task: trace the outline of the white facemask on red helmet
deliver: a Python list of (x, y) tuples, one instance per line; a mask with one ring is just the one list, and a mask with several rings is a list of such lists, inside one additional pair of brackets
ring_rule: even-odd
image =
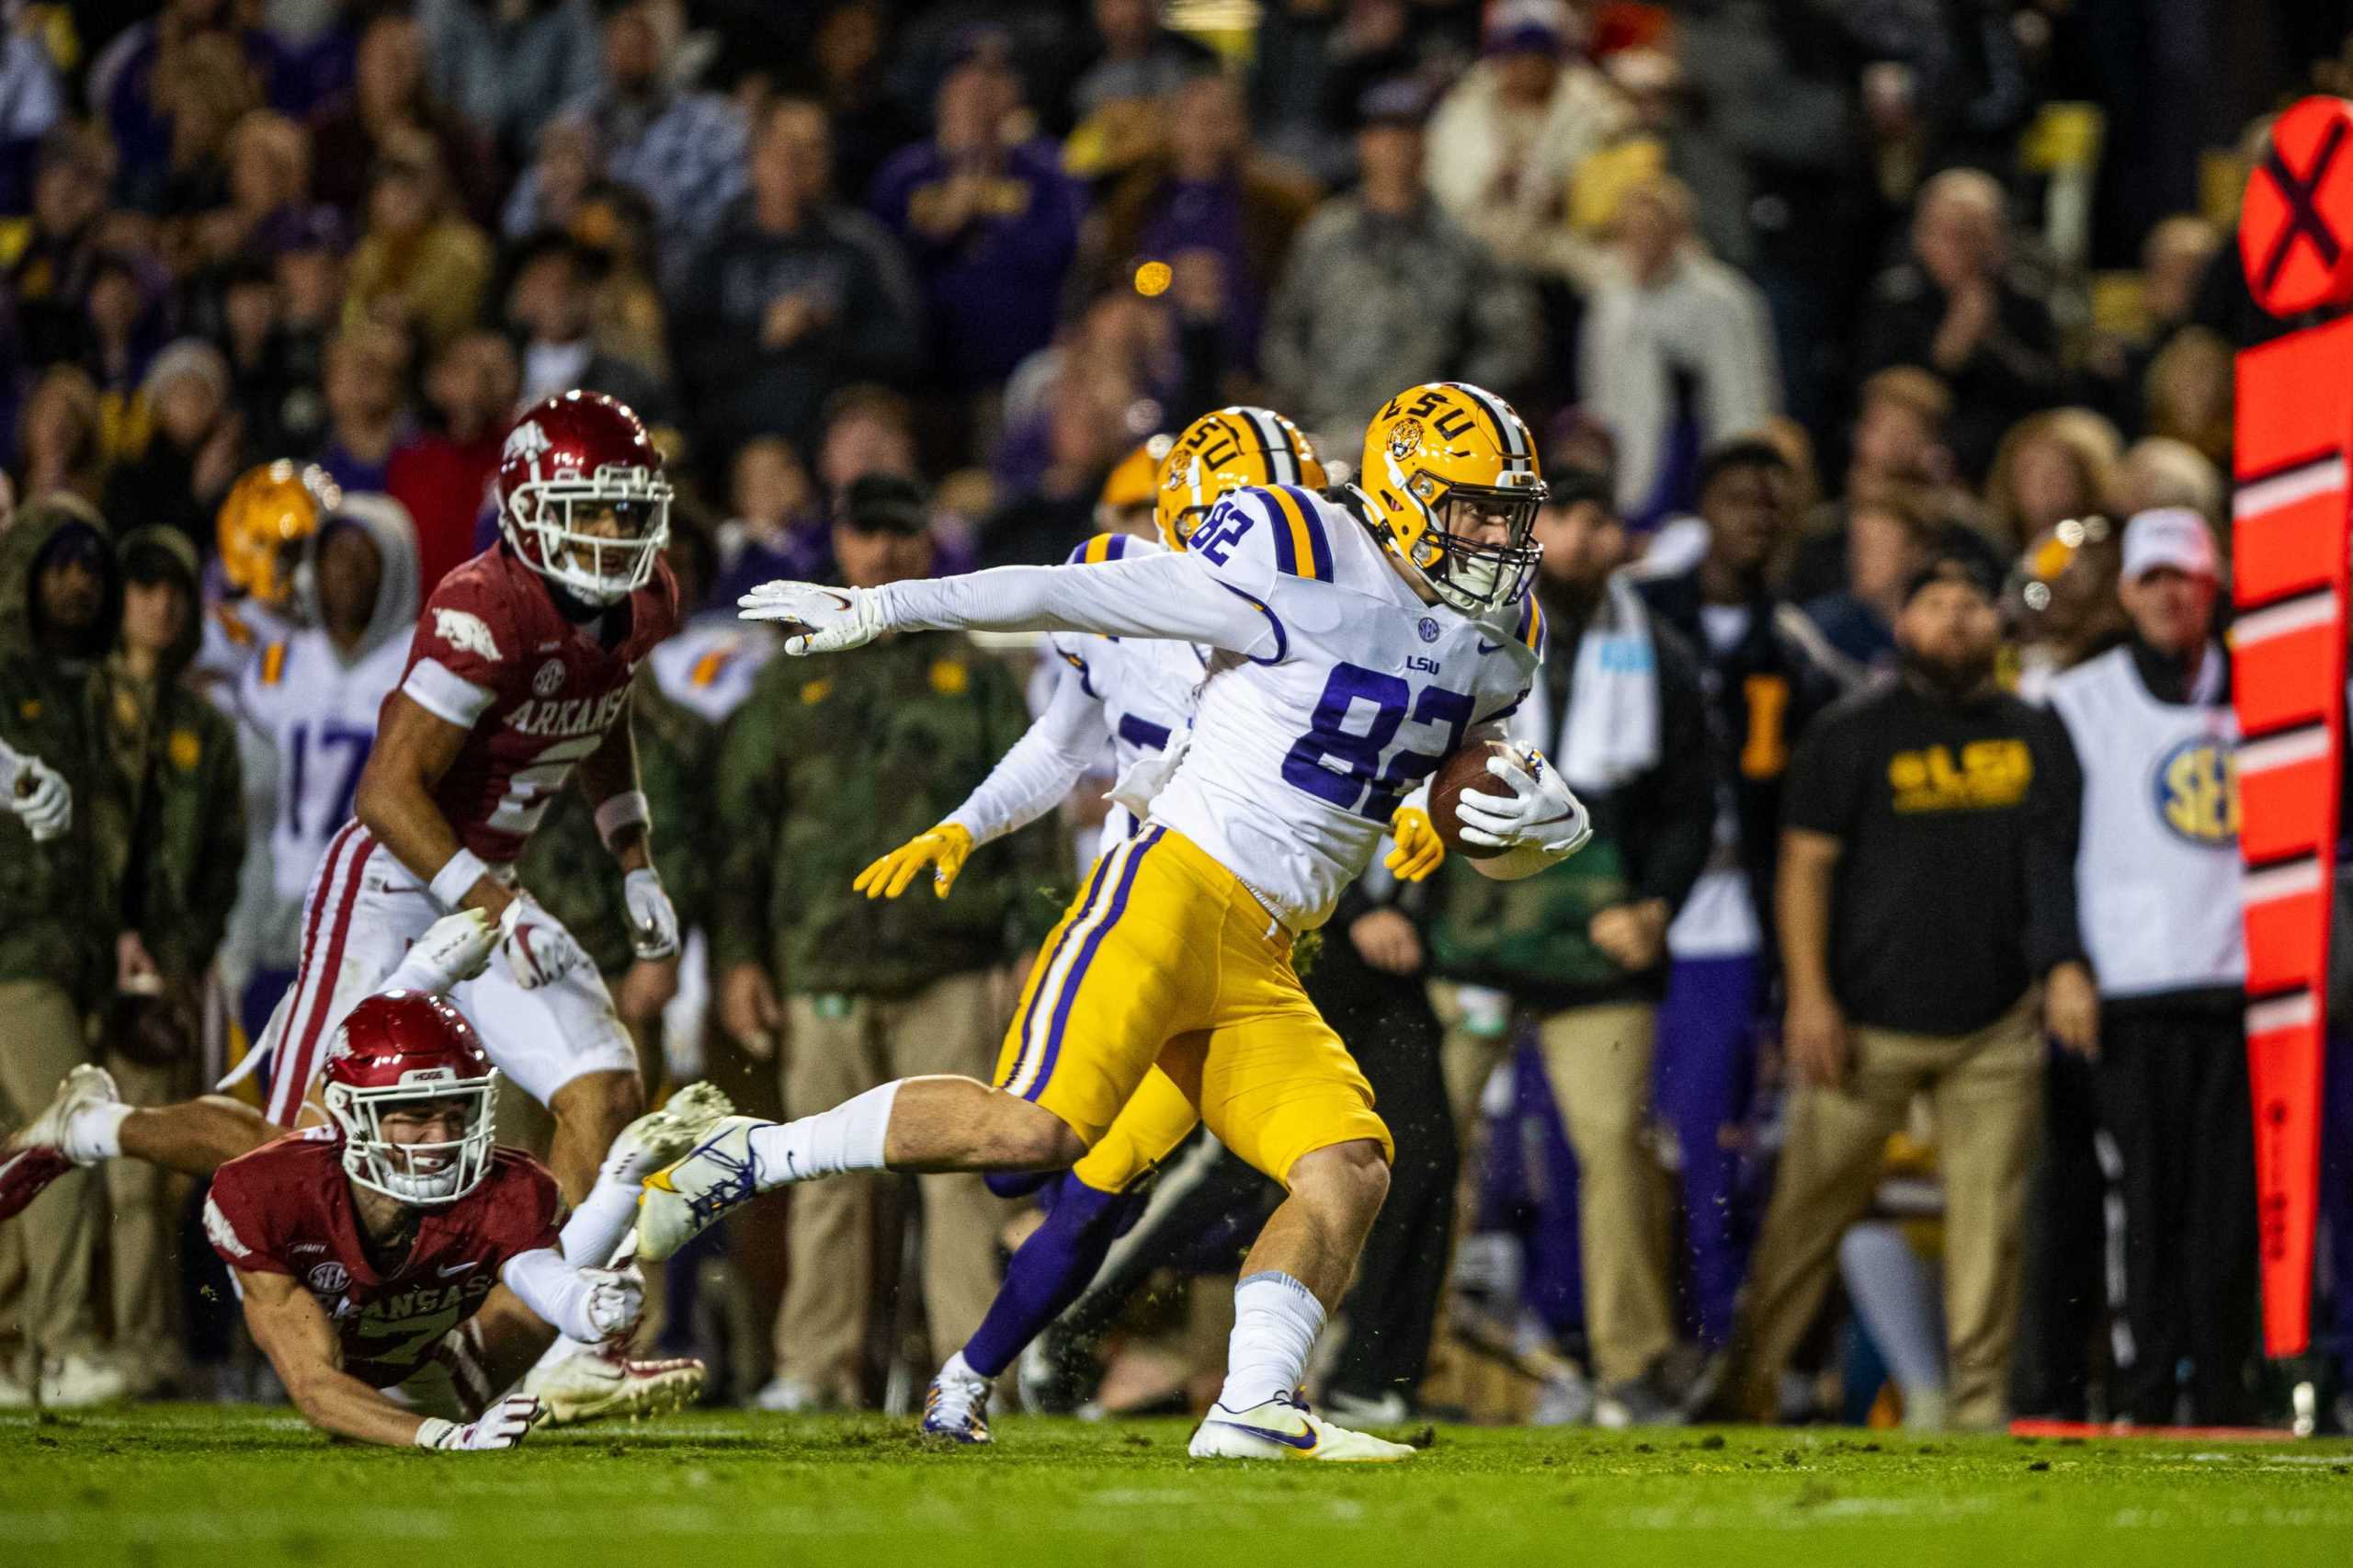
[[(431, 1206), (453, 1202), (480, 1184), (489, 1170), (493, 1149), (496, 1074), (468, 1019), (444, 997), (421, 992), (392, 991), (371, 995), (357, 1005), (335, 1033), (323, 1074), (323, 1102), (343, 1134), (343, 1166), (353, 1182), (410, 1204)], [(386, 1136), (385, 1119), (395, 1112), (445, 1107), (455, 1101), (462, 1109), (461, 1134), (454, 1140), (404, 1141)]]
[(667, 540), (671, 487), (642, 423), (628, 407), (605, 394), (574, 391), (549, 396), (520, 414), (505, 441), (496, 483), (501, 528), (506, 540), (527, 564), (581, 600), (599, 605), (616, 603), (649, 581)]

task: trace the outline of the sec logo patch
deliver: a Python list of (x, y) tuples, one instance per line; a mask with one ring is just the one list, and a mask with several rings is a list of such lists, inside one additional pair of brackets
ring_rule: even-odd
[(306, 1282), (312, 1292), (319, 1294), (339, 1294), (348, 1287), (350, 1278), (347, 1268), (338, 1262), (329, 1261), (315, 1265), (306, 1275)]
[(550, 659), (534, 675), (532, 685), (535, 694), (541, 698), (551, 697), (563, 687), (564, 679), (564, 668), (561, 660)]
[(1419, 620), (1417, 631), (1421, 640), (1426, 643), (1432, 643), (1438, 640), (1441, 631), (1438, 623), (1434, 618), (1425, 617)]
[(2162, 824), (2176, 836), (2199, 846), (2220, 847), (2234, 844), (2240, 829), (2240, 806), (2234, 758), (2229, 747), (2206, 737), (2195, 737), (2179, 744), (2161, 758), (2154, 768), (2152, 782), (2153, 801)]

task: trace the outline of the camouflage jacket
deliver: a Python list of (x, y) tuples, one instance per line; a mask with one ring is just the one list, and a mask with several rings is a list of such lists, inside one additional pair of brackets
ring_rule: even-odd
[(1050, 819), (976, 853), (945, 901), (920, 884), (897, 900), (870, 900), (851, 889), (855, 875), (873, 858), (935, 825), (975, 787), (1031, 722), (1017, 678), (1004, 665), (953, 633), (895, 634), (859, 653), (822, 660), (777, 659), (765, 667), (722, 737), (715, 828), (720, 841), (710, 933), (714, 966), (767, 961), (787, 992), (905, 995), (943, 975), (1001, 963), (1045, 936), (1060, 909), (1045, 884), (1065, 881)]
[(121, 540), (125, 558), (143, 545), (166, 549), (184, 569), (189, 610), (180, 643), (168, 653), (157, 679), (131, 676), (119, 655), (107, 670), (109, 751), (126, 787), (134, 833), (123, 900), (123, 923), (140, 932), (144, 947), (166, 977), (176, 982), (196, 983), (213, 961), (235, 899), (247, 835), (237, 733), (228, 716), (179, 678), (196, 655), (203, 633), (198, 557), (185, 535), (167, 526), (135, 529)]
[[(709, 800), (717, 735), (706, 721), (662, 694), (649, 665), (642, 665), (632, 684), (631, 712), (642, 789), (652, 811), (654, 863), (685, 931), (703, 923), (714, 843)], [(593, 808), (575, 789), (560, 791), (533, 833), (517, 867), (520, 881), (574, 936), (605, 976), (615, 979), (634, 962), (622, 893), (622, 875), (597, 833)]]
[[(121, 582), (115, 551), (97, 514), (79, 503), (51, 499), (28, 506), (0, 538), (0, 740), (59, 771), (74, 792), (72, 827), (57, 839), (38, 846), (15, 813), (0, 810), (0, 981), (42, 980), (65, 986), (85, 1007), (99, 1004), (114, 984), (114, 938), (120, 927), (120, 887), (132, 837), (128, 795), (108, 756), (103, 653), (113, 645), (120, 617)], [(105, 542), (106, 600), (83, 656), (66, 657), (41, 648), (35, 632), (33, 563), (59, 533), (69, 527), (93, 529)]]

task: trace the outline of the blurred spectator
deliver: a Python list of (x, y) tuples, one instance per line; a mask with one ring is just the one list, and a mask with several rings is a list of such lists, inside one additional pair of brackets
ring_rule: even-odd
[(244, 463), (241, 424), (232, 403), (228, 365), (220, 351), (202, 340), (185, 338), (172, 344), (155, 358), (141, 391), (152, 430), (142, 449), (115, 465), (107, 483), (103, 509), (111, 526), (122, 530), (162, 526), (175, 530), (201, 558), (212, 549), (214, 513)]
[(2065, 519), (2111, 514), (2115, 509), (2116, 469), (2122, 445), (2112, 425), (2086, 408), (2051, 410), (2020, 422), (2002, 437), (1986, 485), (1986, 513), (1995, 544), (2006, 551), (2020, 548)]
[[(86, 1062), (96, 1017), (117, 985), (122, 865), (130, 846), (131, 822), (120, 781), (108, 755), (101, 663), (116, 641), (122, 603), (119, 566), (101, 517), (79, 499), (55, 493), (29, 503), (0, 541), (0, 740), (57, 777), (70, 794), (70, 819), (56, 835), (36, 842), (17, 808), (0, 812), (0, 1090), (10, 1122), (20, 1127), (40, 1113), (66, 1073)], [(45, 1405), (73, 1408), (121, 1397), (128, 1387), (120, 1369), (101, 1359), (91, 1300), (97, 1229), (88, 1172), (65, 1174), (17, 1221), (9, 1245), (21, 1265), (6, 1271), (9, 1299)], [(11, 1379), (0, 1388), (31, 1403), (26, 1386)]]
[(1428, 129), (1427, 180), (1431, 193), (1451, 219), (1506, 265), (1556, 275), (1580, 287), (1591, 282), (1597, 260), (1595, 246), (1574, 228), (1569, 207), (1571, 182), (1580, 164), (1628, 129), (1631, 117), (1628, 103), (1580, 51), (1582, 23), (1565, 0), (1502, 0), (1485, 11), (1483, 58), (1461, 75), (1437, 107)]
[(350, 93), (317, 119), (313, 129), (320, 198), (357, 219), (371, 197), (374, 171), (389, 159), (425, 160), (415, 145), (420, 136), (430, 143), (430, 156), (453, 184), (453, 199), (475, 222), (487, 222), (495, 210), (500, 168), (476, 129), (437, 97), (426, 76), (426, 37), (416, 17), (393, 9), (376, 16), (360, 36)]
[(1861, 323), (1859, 368), (1868, 372), (1900, 363), (1930, 369), (1952, 388), (1955, 410), (1949, 438), (1961, 471), (1971, 476), (1985, 472), (2000, 433), (2036, 410), (2060, 401), (2064, 385), (2050, 310), (2009, 272), (2009, 227), (2000, 184), (1980, 170), (1960, 168), (1940, 173), (1922, 188), (1911, 230), (1911, 258), (1882, 273), (1874, 283)]
[(102, 447), (109, 462), (137, 452), (146, 442), (149, 412), (139, 393), (150, 363), (167, 337), (170, 322), (170, 280), (153, 256), (130, 249), (107, 249), (95, 255), (89, 270), (80, 359), (98, 390)]
[(1069, 99), (1075, 117), (1085, 120), (1113, 102), (1166, 100), (1190, 79), (1215, 66), (1215, 58), (1202, 44), (1162, 26), (1161, 6), (1153, 0), (1092, 0), (1091, 15), (1101, 55), (1076, 79)]
[(1694, 225), (1711, 255), (1745, 271), (1752, 263), (1756, 239), (1751, 218), (1747, 171), (1673, 54), (1654, 47), (1636, 47), (1611, 53), (1602, 62), (1608, 80), (1630, 105), (1631, 123), (1614, 145), (1579, 165), (1571, 192), (1569, 220), (1576, 223), (1611, 197), (1617, 187), (1653, 174), (1671, 174), (1692, 190), (1695, 199)]
[(817, 471), (821, 502), (830, 517), (838, 517), (850, 484), (870, 474), (884, 474), (911, 479), (919, 477), (911, 407), (906, 399), (886, 389), (869, 384), (846, 388), (828, 401), (818, 449)]
[(490, 137), (506, 160), (518, 160), (531, 149), (540, 130), (560, 108), (593, 93), (602, 75), (602, 45), (593, 0), (521, 0), (521, 4), (486, 4), (480, 0), (420, 0), (415, 10), (423, 32), (428, 76), (434, 95)]
[(710, 238), (745, 187), (746, 128), (734, 104), (716, 95), (685, 89), (673, 82), (665, 41), (649, 0), (632, 0), (609, 15), (604, 25), (604, 84), (571, 108), (594, 128), (605, 174), (639, 190), (653, 205), (658, 220), (658, 271), (666, 283), (680, 278), (691, 256)]
[(731, 465), (730, 519), (720, 527), (717, 538), (717, 571), (709, 594), (711, 604), (728, 607), (751, 587), (770, 580), (824, 581), (833, 570), (827, 516), (797, 449), (779, 437), (758, 437), (739, 447)]
[(1940, 542), (1938, 527), (1924, 494), (1907, 487), (1883, 483), (1850, 490), (1846, 506), (1844, 587), (1805, 601), (1803, 610), (1833, 648), (1859, 666), (1876, 671), (1893, 665), (1897, 653), (1893, 628), (1908, 582)]
[[(1210, 274), (1199, 286), (1209, 296), (1200, 313), (1222, 336), (1222, 360), (1243, 368), (1254, 364), (1267, 302), (1297, 232), (1316, 201), (1313, 187), (1296, 172), (1252, 153), (1245, 98), (1237, 83), (1221, 73), (1197, 74), (1164, 98), (1165, 150), (1113, 180), (1103, 193), (1086, 246), (1088, 291), (1127, 284), (1140, 263), (1154, 260)], [(1176, 303), (1188, 304), (1188, 290), (1178, 289)]]
[(2150, 364), (2144, 382), (2146, 434), (2182, 440), (2227, 472), (2233, 440), (2234, 369), (2231, 347), (2217, 333), (2196, 327), (2180, 330)]
[[(1449, 869), (1432, 949), (1435, 968), (1449, 979), (1500, 989), (1536, 1017), (1540, 1051), (1575, 1154), (1579, 1237), (1594, 1371), (1620, 1425), (1670, 1419), (1679, 1396), (1665, 1362), (1677, 1339), (1658, 1173), (1650, 1138), (1655, 1016), (1667, 989), (1666, 931), (1709, 858), (1716, 801), (1699, 661), (1682, 635), (1650, 614), (1630, 580), (1612, 574), (1626, 554), (1625, 535), (1606, 478), (1554, 466), (1535, 533), (1544, 549), (1535, 588), (1548, 625), (1536, 691), (1514, 717), (1514, 737), (1553, 756), (1592, 814), (1596, 837), (1578, 857), (1524, 883), (1498, 884), (1459, 866)], [(1459, 1125), (1470, 1123), (1482, 1089), (1515, 1037), (1458, 1030), (1449, 1040), (1446, 1079)], [(1693, 1226), (1726, 1221), (1714, 1193), (1690, 1210)], [(1703, 1186), (1717, 1173), (1703, 1156), (1686, 1168)]]
[(9, 28), (0, 39), (0, 213), (19, 213), (28, 210), (34, 165), (40, 143), (63, 119), (67, 107), (65, 91), (49, 51), (37, 34), (14, 23), (13, 14)]
[(230, 130), (225, 145), (225, 203), (202, 213), (188, 227), (183, 245), (184, 267), (219, 267), (253, 248), (281, 213), (294, 222), (310, 203), (312, 176), (311, 139), (296, 122), (273, 111), (259, 108), (243, 115)]
[(601, 350), (593, 334), (597, 282), (608, 265), (601, 254), (563, 233), (549, 232), (527, 243), (513, 263), (505, 312), (507, 329), (522, 342), (519, 403), (529, 404), (563, 391), (576, 389), (602, 392), (628, 404), (652, 426), (670, 424), (675, 413), (668, 391), (639, 364)]
[(572, 231), (597, 256), (593, 335), (600, 351), (632, 364), (666, 388), (674, 384), (664, 285), (658, 278), (657, 215), (652, 202), (633, 187), (601, 178), (590, 184), (574, 216)]
[(227, 151), (233, 127), (262, 105), (259, 85), (245, 53), (233, 38), (215, 33), (191, 38), (163, 59), (153, 84), (158, 104), (167, 108), (170, 129), (168, 161), (143, 183), (127, 169), (124, 192), (132, 206), (168, 219), (191, 219), (218, 206), (228, 195)]
[(1671, 177), (1657, 176), (1626, 192), (1619, 207), (1614, 244), (1599, 268), (1579, 342), (1580, 382), (1587, 408), (1611, 427), (1619, 441), (1618, 503), (1630, 524), (1642, 530), (1688, 504), (1700, 451), (1737, 433), (1754, 429), (1779, 409), (1779, 379), (1762, 296), (1738, 272), (1705, 254), (1691, 233), (1691, 193)]
[(2148, 437), (2133, 444), (2124, 454), (2116, 477), (2116, 510), (2124, 517), (2162, 507), (2188, 507), (2219, 527), (2224, 518), (2222, 478), (2213, 462), (2186, 442), (2165, 437)]
[(935, 95), (933, 139), (903, 148), (877, 175), (870, 205), (881, 222), (904, 242), (926, 296), (941, 361), (938, 366), (944, 389), (966, 395), (1002, 381), (1024, 356), (1045, 345), (1052, 334), (1062, 282), (1074, 254), (1083, 197), (1060, 170), (1058, 151), (1049, 141), (1021, 138), (1021, 88), (1002, 34), (983, 30), (967, 37)]
[(2052, 677), (2114, 646), (2128, 631), (2118, 594), (2121, 540), (2109, 517), (2067, 517), (2036, 536), (2020, 558), (2016, 574), (2013, 635), (2018, 647), (2018, 693), (2029, 701), (2043, 701)]
[[(781, 660), (767, 665), (723, 737), (717, 821), (721, 856), (710, 933), (723, 1027), (745, 1048), (769, 1058), (780, 1027), (790, 1043), (782, 1062), (787, 1109), (828, 1106), (907, 1072), (981, 1072), (995, 1049), (1001, 1023), (989, 972), (1017, 956), (1016, 925), (1037, 941), (1031, 890), (1047, 872), (1052, 839), (1042, 828), (1017, 837), (1010, 853), (973, 866), (954, 900), (881, 905), (851, 893), (847, 879), (871, 857), (948, 812), (1029, 725), (1017, 679), (956, 635), (913, 632), (879, 643), (872, 657), (816, 671)], [(870, 1297), (874, 1177), (828, 1183), (817, 1201), (792, 1204), (790, 1287), (777, 1326), (778, 1377), (760, 1403), (782, 1409), (864, 1403), (860, 1369)], [(979, 1324), (997, 1287), (996, 1232), (1004, 1211), (975, 1174), (917, 1177), (926, 1213), (921, 1285), (934, 1351), (944, 1359)], [(878, 474), (851, 484), (832, 541), (846, 583), (868, 588), (930, 572), (927, 496), (917, 483)]]
[(720, 453), (755, 434), (780, 434), (799, 445), (814, 439), (826, 396), (846, 383), (915, 381), (921, 342), (875, 237), (838, 222), (825, 203), (829, 153), (823, 111), (807, 100), (785, 100), (769, 109), (753, 146), (749, 193), (690, 268), (678, 325), (680, 354), (711, 447)]
[(18, 503), (26, 507), (52, 494), (63, 494), (94, 506), (103, 492), (107, 466), (97, 390), (85, 372), (71, 365), (55, 365), (40, 377), (21, 409), (16, 436), (17, 463), (12, 476)]
[[(1942, 438), (1951, 410), (1951, 393), (1933, 374), (1911, 366), (1896, 366), (1876, 372), (1863, 382), (1841, 494), (1813, 508), (1785, 585), (1791, 597), (1806, 603), (1850, 586), (1847, 528), (1851, 498), (1895, 486), (1911, 490), (1930, 522), (1954, 545), (1965, 528), (1957, 519), (1969, 514), (1971, 501), (1955, 487), (1951, 454)], [(1988, 562), (2000, 562), (2000, 552), (1987, 546)]]
[(366, 225), (349, 265), (345, 308), (347, 320), (374, 319), (415, 326), (429, 349), (437, 349), (478, 321), (492, 268), (493, 254), (486, 235), (450, 207), (445, 172), (431, 139), (411, 131), (389, 134), (369, 186)]
[(519, 402), (516, 352), (504, 335), (485, 330), (468, 333), (454, 340), (430, 361), (425, 383), (426, 400), (438, 426), (395, 448), (387, 461), (384, 490), (405, 507), (414, 522), (420, 595), (428, 597), (446, 573), (476, 552), (477, 523), (488, 505), (489, 489), (507, 429)]
[(102, 116), (122, 162), (122, 176), (136, 203), (142, 191), (151, 199), (159, 190), (175, 139), (176, 74), (181, 72), (188, 50), (212, 37), (232, 41), (257, 83), (269, 84), (280, 53), (267, 33), (245, 25), (244, 10), (227, 0), (166, 0), (157, 15), (129, 27), (98, 51), (85, 83), (86, 101)]
[[(176, 521), (128, 527), (119, 551), (124, 580), (120, 640), (108, 674), (110, 751), (130, 776), (137, 830), (125, 874), (119, 975), (105, 1013), (101, 1058), (125, 1100), (137, 1106), (172, 1104), (197, 1091), (201, 1061), (203, 991), (235, 896), (247, 837), (236, 725), (183, 678), (201, 639), (199, 549)], [(174, 1173), (143, 1161), (120, 1160), (107, 1165), (108, 1265), (116, 1358), (135, 1393), (153, 1393), (171, 1382), (181, 1369), (176, 1319), (178, 1208)], [(159, 441), (170, 428), (171, 393), (159, 400)], [(116, 511), (117, 528), (132, 519)]]
[(2100, 335), (2088, 346), (2084, 370), (2100, 410), (2124, 430), (2138, 430), (2144, 415), (2143, 391), (2152, 361), (2191, 317), (2201, 278), (2222, 243), (2222, 234), (2203, 218), (2181, 213), (2153, 227), (2143, 243), (2136, 319), (2124, 332)]
[(2130, 1346), (2114, 1414), (2142, 1425), (2237, 1426), (2255, 1418), (2247, 1366), (2256, 1325), (2256, 1173), (2244, 1019), (2245, 964), (2228, 653), (2211, 633), (2219, 563), (2210, 526), (2198, 513), (2170, 508), (2136, 515), (2124, 530), (2121, 600), (2133, 627), (2130, 642), (2058, 676), (2049, 697), (2083, 777), (2081, 832), (2074, 869), (2084, 944), (2099, 987), (2099, 1051), (2095, 1071), (2101, 1121), (2120, 1159), (2124, 1267), (2123, 1310)]
[(70, 123), (52, 131), (41, 143), (33, 176), (31, 220), (22, 250), (10, 267), (6, 283), (14, 301), (17, 329), (27, 362), (39, 367), (78, 357), (82, 335), (81, 303), (89, 283), (98, 221), (106, 210), (117, 165), (111, 148), (102, 134)]
[(596, 129), (584, 119), (561, 116), (547, 122), (536, 136), (531, 160), (511, 189), (500, 210), (499, 231), (509, 241), (520, 241), (543, 232), (576, 232), (588, 194), (599, 178), (600, 151)]
[(323, 439), (326, 411), (323, 392), (327, 344), (341, 329), (345, 271), (342, 226), (328, 209), (313, 208), (305, 212), (282, 214), (268, 226), (266, 240), (275, 288), (275, 350), (270, 356), (278, 394), (274, 415), (256, 427), (255, 441), (263, 441), (265, 430), (275, 430), (275, 439), (258, 449), (290, 453), (314, 451)]
[(831, 0), (815, 24), (808, 52), (817, 78), (815, 89), (832, 127), (838, 189), (858, 196), (869, 190), (884, 160), (920, 132), (922, 128), (884, 80), (887, 62), (883, 56), (887, 19), (880, 0)]
[(1535, 302), (1529, 288), (1497, 267), (1433, 202), (1422, 178), (1428, 93), (1417, 83), (1400, 79), (1376, 87), (1360, 102), (1356, 140), (1361, 180), (1356, 192), (1323, 202), (1301, 232), (1269, 311), (1260, 360), (1276, 405), (1325, 442), (1345, 449), (1387, 398), (1417, 382), (1453, 376), (1510, 396), (1537, 369), (1539, 332)]
[(1784, 1041), (1797, 1082), (1769, 1208), (1757, 1243), (1729, 1392), (1745, 1415), (1767, 1420), (1776, 1413), (1778, 1378), (1818, 1307), (1842, 1233), (1869, 1208), (1886, 1142), (1918, 1094), (1930, 1096), (1946, 1198), (1945, 1278), (1952, 1425), (1997, 1430), (2006, 1419), (2006, 1384), (2018, 1296), (2019, 1231), (2040, 1104), (2042, 1049), (2038, 1017), (2075, 1051), (2095, 1049), (2097, 1003), (2076, 935), (2070, 869), (2080, 786), (2052, 718), (2001, 693), (1994, 675), (1998, 633), (1994, 586), (1966, 557), (1943, 555), (1916, 574), (1897, 623), (1905, 673), (1840, 703), (1807, 734), (1791, 774), (1779, 896), (1780, 947), (1789, 999)]
[(324, 396), (327, 417), (318, 462), (344, 491), (356, 494), (386, 491), (390, 460), (395, 449), (411, 437), (413, 427), (408, 401), (409, 346), (398, 330), (378, 324), (362, 323), (347, 327), (325, 346)]
[(1096, 504), (1111, 470), (1134, 438), (1123, 416), (1135, 390), (1122, 379), (1067, 359), (1047, 399), (1045, 463), (1033, 486), (1009, 492), (981, 528), (981, 562), (983, 566), (1058, 564), (1096, 530)]

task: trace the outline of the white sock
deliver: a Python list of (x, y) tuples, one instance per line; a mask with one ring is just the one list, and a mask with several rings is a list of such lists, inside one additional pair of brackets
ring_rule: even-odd
[(1308, 1358), (1325, 1318), (1324, 1309), (1311, 1290), (1294, 1278), (1277, 1271), (1264, 1271), (1243, 1278), (1235, 1290), (1235, 1320), (1229, 1345), (1228, 1373), (1217, 1403), (1229, 1411), (1242, 1411), (1293, 1392), (1302, 1383)]
[(986, 1386), (991, 1381), (975, 1372), (966, 1360), (963, 1351), (960, 1349), (949, 1358), (940, 1369), (938, 1379), (943, 1382)]
[(560, 1232), (562, 1250), (565, 1261), (574, 1268), (604, 1268), (609, 1267), (624, 1237), (636, 1217), (640, 1186), (601, 1176)]
[(74, 1165), (85, 1165), (121, 1156), (120, 1130), (123, 1122), (136, 1107), (117, 1101), (105, 1101), (84, 1107), (66, 1119), (62, 1137), (63, 1152)]
[(815, 1177), (884, 1169), (884, 1151), (891, 1109), (900, 1085), (895, 1081), (857, 1096), (829, 1110), (751, 1131), (748, 1141), (759, 1165), (761, 1190)]

